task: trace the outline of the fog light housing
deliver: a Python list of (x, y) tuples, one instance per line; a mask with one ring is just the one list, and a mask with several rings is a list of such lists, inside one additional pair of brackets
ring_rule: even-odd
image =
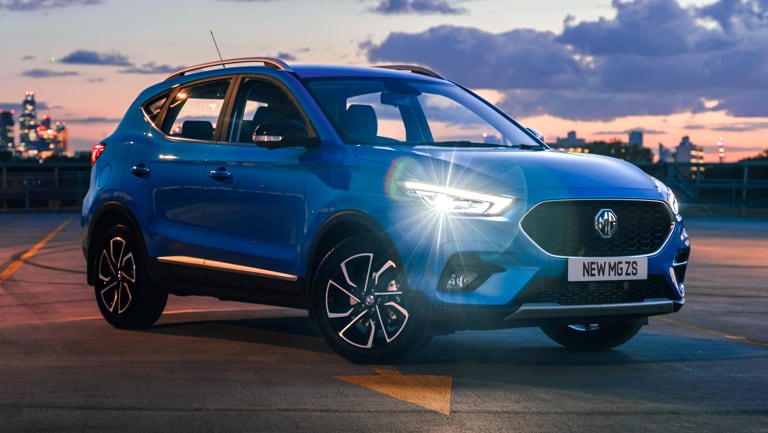
[(494, 273), (501, 272), (505, 269), (501, 267), (487, 262), (483, 260), (475, 254), (460, 253), (451, 257), (443, 271), (440, 280), (438, 290), (445, 293), (468, 293), (475, 290), (486, 281), (488, 277)]
[(477, 272), (464, 270), (463, 272), (455, 272), (450, 274), (447, 279), (445, 287), (445, 291), (454, 292), (462, 292), (466, 288), (470, 286), (476, 280), (479, 275)]

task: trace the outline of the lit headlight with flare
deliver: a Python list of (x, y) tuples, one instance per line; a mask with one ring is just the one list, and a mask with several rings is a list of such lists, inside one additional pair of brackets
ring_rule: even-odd
[(469, 215), (498, 215), (504, 212), (515, 200), (511, 197), (486, 194), (416, 181), (405, 181), (400, 184), (408, 195), (420, 198), (426, 205), (435, 210), (441, 212)]

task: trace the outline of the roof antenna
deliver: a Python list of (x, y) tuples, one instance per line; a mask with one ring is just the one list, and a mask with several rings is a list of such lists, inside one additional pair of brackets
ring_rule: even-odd
[(212, 30), (210, 30), (210, 34), (212, 38), (213, 42), (219, 57), (222, 62), (223, 60), (223, 58), (220, 51), (216, 40), (214, 34)]

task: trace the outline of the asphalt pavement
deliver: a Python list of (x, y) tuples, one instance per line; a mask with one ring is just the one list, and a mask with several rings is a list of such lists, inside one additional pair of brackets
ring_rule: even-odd
[(438, 338), (412, 358), (395, 365), (368, 366), (352, 364), (334, 354), (318, 336), (305, 311), (196, 298), (170, 297), (166, 312), (155, 327), (144, 331), (120, 331), (109, 326), (99, 315), (92, 288), (85, 284), (85, 264), (79, 245), (79, 216), (65, 213), (0, 213), (0, 432), (429, 432), (768, 432), (768, 266), (768, 220), (695, 217), (686, 221), (694, 244), (688, 271), (686, 305), (679, 313), (656, 318), (634, 339), (617, 349), (599, 353), (568, 351), (554, 344), (536, 328), (462, 332)]

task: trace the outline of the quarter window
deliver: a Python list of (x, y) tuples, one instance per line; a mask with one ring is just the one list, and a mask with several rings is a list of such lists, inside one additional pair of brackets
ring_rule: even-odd
[(163, 130), (168, 135), (184, 138), (209, 141), (214, 139), (215, 129), (218, 123), (230, 80), (219, 80), (194, 85), (182, 88), (176, 93), (170, 103), (164, 123)]

